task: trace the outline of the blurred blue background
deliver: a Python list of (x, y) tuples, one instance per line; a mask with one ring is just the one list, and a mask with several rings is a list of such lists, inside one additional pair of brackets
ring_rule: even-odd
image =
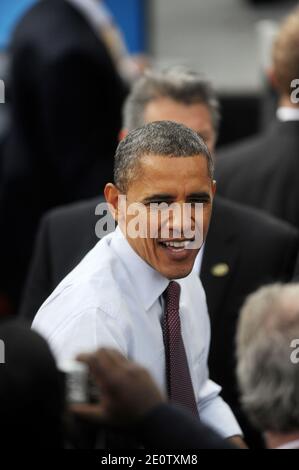
[[(145, 0), (104, 0), (106, 4), (112, 12), (125, 37), (128, 48), (131, 53), (140, 53), (145, 51), (145, 30), (144, 26), (145, 10)], [(0, 0), (0, 50), (5, 49), (8, 45), (10, 36), (15, 24), (29, 6), (30, 6), (38, 0)]]

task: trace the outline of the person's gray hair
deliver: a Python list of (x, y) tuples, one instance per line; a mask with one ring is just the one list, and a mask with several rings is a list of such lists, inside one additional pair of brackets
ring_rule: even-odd
[(212, 180), (214, 169), (213, 160), (207, 147), (204, 141), (197, 133), (183, 125), (170, 121), (156, 121), (143, 126), (132, 131), (120, 142), (117, 148), (114, 161), (114, 181), (119, 190), (126, 194), (129, 184), (139, 176), (140, 161), (142, 157), (147, 155), (175, 157), (185, 157), (200, 156), (206, 158), (207, 163), (208, 175)]
[(123, 109), (123, 128), (130, 131), (144, 124), (144, 115), (146, 105), (158, 98), (166, 97), (187, 105), (199, 103), (205, 105), (210, 110), (214, 131), (218, 133), (220, 118), (219, 103), (211, 84), (199, 73), (183, 66), (175, 66), (162, 70), (149, 70), (139, 79), (134, 84), (125, 102)]
[(291, 360), (293, 340), (299, 339), (299, 284), (275, 284), (260, 289), (248, 297), (241, 311), (237, 337), (237, 373), (241, 394), (241, 402), (251, 421), (263, 432), (290, 433), (299, 430), (299, 365)]

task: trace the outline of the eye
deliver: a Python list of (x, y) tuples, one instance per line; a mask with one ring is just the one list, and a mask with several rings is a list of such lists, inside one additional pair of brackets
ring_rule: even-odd
[(151, 202), (144, 204), (148, 207), (149, 207), (154, 210), (160, 209), (160, 210), (164, 208), (162, 207), (168, 208), (172, 203), (173, 202), (165, 201), (151, 201)]
[(207, 196), (206, 198), (202, 198), (194, 200), (187, 201), (191, 204), (194, 205), (197, 203), (198, 204), (206, 204), (210, 202), (210, 200)]

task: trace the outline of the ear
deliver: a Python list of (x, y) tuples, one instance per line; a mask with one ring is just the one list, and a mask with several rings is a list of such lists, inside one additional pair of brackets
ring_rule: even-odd
[(272, 67), (268, 67), (266, 71), (266, 76), (269, 83), (273, 89), (277, 90), (279, 89), (279, 85), (277, 79), (274, 69)]
[(213, 180), (212, 183), (212, 192), (214, 198), (216, 192), (217, 186), (216, 180)]
[(128, 134), (128, 130), (126, 129), (121, 129), (119, 133), (118, 138), (119, 142), (124, 139), (127, 135)]
[(112, 183), (107, 183), (104, 189), (104, 194), (106, 201), (109, 205), (109, 207), (112, 213), (113, 218), (117, 221), (118, 221), (119, 215), (119, 209), (118, 198), (121, 193), (120, 192), (116, 186)]

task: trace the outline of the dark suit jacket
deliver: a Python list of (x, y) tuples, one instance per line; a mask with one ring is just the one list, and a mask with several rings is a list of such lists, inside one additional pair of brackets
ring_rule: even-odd
[(35, 233), (40, 216), (52, 207), (101, 194), (105, 183), (112, 179), (114, 153), (121, 124), (121, 108), (126, 91), (103, 41), (98, 37), (81, 13), (66, 0), (43, 0), (36, 3), (19, 22), (13, 35), (10, 50), (12, 60), (11, 71), (12, 112), (10, 134), (4, 149), (2, 182), (0, 192), (0, 213), (2, 226), (6, 229), (1, 231), (1, 253), (0, 289), (8, 290), (11, 296), (17, 300), (30, 256)]
[[(211, 348), (209, 364), (211, 377), (223, 387), (223, 396), (238, 415), (239, 406), (235, 375), (234, 340), (239, 310), (246, 296), (262, 284), (280, 280), (286, 281), (291, 279), (298, 250), (298, 234), (295, 229), (261, 212), (235, 204), (220, 197), (216, 197), (209, 231), (204, 250), (201, 272), (201, 278), (206, 292), (212, 331)], [(37, 239), (35, 252), (25, 290), (20, 314), (31, 322), (39, 307), (55, 287), (94, 245), (96, 241), (95, 226), (98, 219), (95, 215), (95, 207), (100, 200), (95, 199), (55, 210), (46, 215), (42, 221)], [(241, 413), (239, 419), (244, 420)]]
[[(211, 320), (211, 341), (209, 361), (210, 377), (223, 387), (222, 396), (232, 408), (244, 432), (248, 444), (252, 446), (262, 445), (262, 441), (258, 434), (252, 427), (246, 418), (240, 407), (238, 390), (235, 373), (236, 368), (235, 351), (235, 336), (240, 309), (246, 297), (262, 285), (280, 281), (286, 282), (291, 280), (295, 265), (298, 248), (298, 232), (291, 226), (272, 217), (261, 211), (238, 204), (218, 196), (216, 197), (201, 270), (201, 278), (206, 293), (209, 312)], [(228, 273), (222, 276), (217, 275), (216, 267), (223, 263), (229, 267)]]
[(229, 443), (186, 411), (172, 405), (166, 404), (161, 404), (151, 411), (143, 418), (138, 427), (138, 434), (145, 448), (150, 449), (235, 449)]
[(299, 283), (299, 255), (298, 255), (294, 271), (294, 273), (292, 281), (298, 283)]
[(299, 121), (285, 122), (276, 121), (262, 134), (228, 148), (218, 153), (216, 169), (216, 176), (218, 193), (230, 199), (262, 209), (290, 223), (299, 228)]

